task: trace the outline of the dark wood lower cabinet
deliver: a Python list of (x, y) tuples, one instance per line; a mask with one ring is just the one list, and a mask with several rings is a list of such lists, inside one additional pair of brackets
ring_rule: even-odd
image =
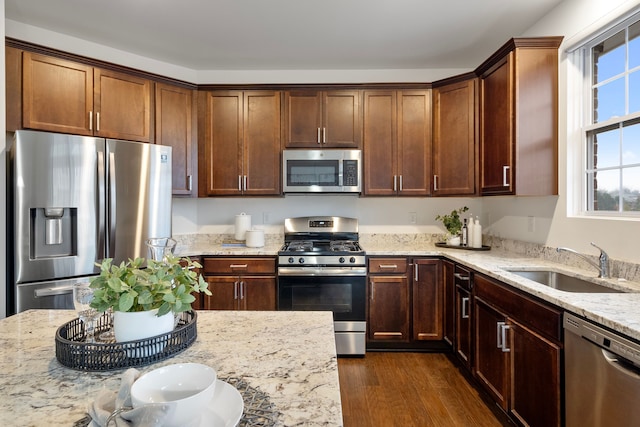
[(215, 310), (276, 310), (276, 282), (275, 277), (247, 276), (209, 276), (206, 279), (209, 284), (209, 289), (213, 295), (204, 297), (204, 309)]
[(409, 338), (409, 297), (409, 282), (405, 274), (394, 276), (375, 276), (369, 278), (369, 311), (368, 336), (369, 340), (378, 340), (407, 342)]
[(205, 279), (208, 283), (212, 296), (202, 295), (202, 308), (206, 310), (276, 310), (276, 263), (274, 257), (205, 257), (203, 261)]
[(497, 281), (475, 274), (474, 279), (475, 294), (474, 303), (474, 337), (475, 341), (474, 364), (474, 375), (479, 382), (511, 419), (521, 425), (539, 427), (560, 426), (562, 421), (561, 364), (561, 311), (515, 291)]
[(510, 326), (512, 351), (511, 356), (511, 401), (510, 414), (522, 423), (532, 426), (555, 426), (560, 425), (562, 408), (561, 377), (561, 348), (558, 344), (546, 339), (539, 334), (524, 326), (512, 320)]
[(476, 297), (474, 306), (475, 320), (475, 374), (502, 409), (508, 410), (509, 384), (508, 380), (509, 370), (509, 351), (507, 347), (503, 348), (498, 342), (501, 338), (501, 330), (506, 324), (506, 317)]

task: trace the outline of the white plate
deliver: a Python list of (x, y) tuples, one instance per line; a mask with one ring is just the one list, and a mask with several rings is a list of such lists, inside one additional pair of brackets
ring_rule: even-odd
[(203, 411), (199, 426), (202, 427), (236, 427), (243, 415), (244, 405), (243, 399), (239, 391), (231, 385), (221, 380), (217, 380), (214, 395), (211, 403)]

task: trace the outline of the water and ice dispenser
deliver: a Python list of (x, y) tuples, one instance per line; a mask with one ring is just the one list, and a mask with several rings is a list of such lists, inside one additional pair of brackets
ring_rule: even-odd
[(35, 259), (66, 256), (72, 256), (77, 254), (76, 236), (77, 224), (77, 208), (65, 207), (44, 207), (40, 208), (31, 208), (31, 226), (30, 247), (31, 251), (30, 258)]

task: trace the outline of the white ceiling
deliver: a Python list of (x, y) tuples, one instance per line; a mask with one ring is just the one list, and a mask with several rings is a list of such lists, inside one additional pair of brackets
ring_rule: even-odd
[(330, 70), (462, 68), (473, 69), (510, 38), (521, 35), (563, 0), (117, 0), (5, 0), (5, 18), (194, 70)]

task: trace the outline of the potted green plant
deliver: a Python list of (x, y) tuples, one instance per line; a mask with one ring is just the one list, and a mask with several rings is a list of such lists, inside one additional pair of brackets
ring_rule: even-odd
[[(188, 258), (179, 258), (168, 254), (162, 261), (141, 258), (131, 259), (118, 265), (112, 264), (112, 259), (108, 258), (97, 264), (100, 268), (100, 275), (92, 279), (90, 286), (95, 292), (90, 306), (102, 313), (112, 308), (114, 315), (114, 333), (118, 342), (135, 340), (170, 332), (174, 326), (174, 314), (190, 310), (195, 298), (191, 293), (200, 292), (211, 295), (206, 281), (193, 269), (202, 267), (199, 263)], [(135, 326), (140, 326), (142, 330), (137, 332)]]
[[(447, 231), (446, 239), (448, 244), (453, 245), (459, 245), (459, 235), (462, 229), (463, 224), (460, 218), (460, 214), (464, 212), (468, 211), (468, 207), (464, 206), (456, 210), (452, 210), (450, 214), (441, 215), (437, 215), (434, 219), (441, 221), (445, 227)], [(456, 238), (458, 239), (456, 244)]]

